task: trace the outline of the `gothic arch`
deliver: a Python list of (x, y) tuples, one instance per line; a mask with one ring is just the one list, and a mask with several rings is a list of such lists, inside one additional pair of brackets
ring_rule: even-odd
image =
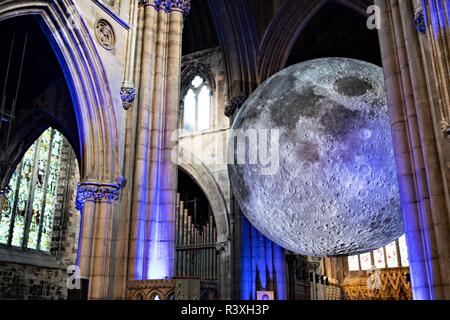
[(181, 148), (179, 151), (179, 158), (178, 163), (181, 168), (182, 169), (191, 176), (204, 192), (211, 206), (215, 220), (217, 232), (217, 240), (219, 243), (228, 241), (230, 233), (229, 217), (228, 210), (224, 197), (215, 179), (207, 167), (198, 160), (195, 156), (185, 149)]
[(107, 77), (95, 45), (87, 26), (82, 19), (73, 0), (48, 1), (18, 0), (5, 0), (0, 3), (0, 21), (20, 16), (33, 15), (38, 17), (55, 52), (62, 68), (71, 93), (77, 119), (81, 150), (81, 179), (105, 182), (115, 182), (120, 175), (119, 142), (117, 121), (114, 102)]
[(259, 50), (259, 71), (260, 82), (264, 81), (277, 72), (284, 68), (290, 53), (296, 41), (313, 17), (328, 3), (332, 1), (355, 10), (361, 14), (366, 15), (367, 9), (372, 3), (368, 0), (323, 0), (307, 1), (287, 0), (282, 5), (277, 13), (270, 23), (262, 39)]

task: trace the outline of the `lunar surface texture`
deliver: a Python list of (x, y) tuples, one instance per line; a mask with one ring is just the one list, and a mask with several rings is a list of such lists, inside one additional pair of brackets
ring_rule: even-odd
[[(233, 130), (280, 130), (279, 151), (269, 147), (269, 153), (279, 152), (279, 167), (273, 174), (262, 174), (261, 168), (268, 166), (260, 163), (229, 164), (229, 173), (234, 193), (241, 208), (251, 224), (271, 240), (285, 248), (300, 254), (314, 256), (332, 256), (358, 254), (382, 247), (395, 240), (403, 234), (403, 226), (391, 133), (389, 121), (382, 68), (365, 62), (342, 58), (325, 58), (310, 61), (287, 68), (272, 77), (264, 83), (252, 94), (238, 114), (233, 126)], [(234, 147), (235, 157), (238, 151)]]

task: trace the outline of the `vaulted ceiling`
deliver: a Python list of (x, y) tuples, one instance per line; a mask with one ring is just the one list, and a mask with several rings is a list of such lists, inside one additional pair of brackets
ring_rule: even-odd
[(355, 58), (381, 65), (377, 31), (367, 29), (367, 8), (373, 4), (373, 0), (310, 0), (306, 1), (288, 0), (194, 0), (192, 9), (186, 21), (183, 50), (184, 54), (220, 45), (223, 50), (230, 90), (229, 94), (230, 98), (237, 95), (247, 95), (268, 77), (289, 65), (318, 57), (335, 56)]

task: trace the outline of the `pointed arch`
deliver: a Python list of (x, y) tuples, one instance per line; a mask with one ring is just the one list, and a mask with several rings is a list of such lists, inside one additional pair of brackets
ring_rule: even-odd
[(263, 82), (272, 75), (284, 68), (289, 57), (291, 51), (300, 35), (314, 16), (329, 2), (337, 2), (337, 3), (355, 10), (363, 15), (367, 15), (367, 9), (373, 2), (369, 0), (319, 0), (309, 1), (285, 0), (275, 16), (270, 23), (264, 35), (260, 45), (258, 62), (260, 81)]
[(93, 39), (87, 26), (83, 20), (74, 0), (46, 1), (20, 0), (5, 0), (0, 3), (0, 21), (20, 16), (32, 15), (39, 18), (41, 24), (57, 56), (70, 90), (77, 120), (80, 143), (81, 165), (81, 179), (108, 182), (115, 182), (120, 175), (119, 136), (115, 103), (109, 85), (106, 73)]
[(203, 191), (209, 201), (215, 220), (217, 232), (217, 241), (220, 242), (228, 241), (230, 234), (230, 226), (228, 210), (223, 194), (214, 177), (207, 167), (198, 159), (194, 155), (184, 148), (180, 148), (179, 153), (179, 165), (186, 173), (190, 175)]

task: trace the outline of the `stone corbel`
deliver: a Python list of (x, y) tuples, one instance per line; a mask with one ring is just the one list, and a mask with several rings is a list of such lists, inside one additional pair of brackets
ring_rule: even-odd
[(230, 241), (224, 241), (216, 243), (216, 253), (219, 255), (225, 253), (230, 243)]
[(125, 110), (129, 110), (131, 107), (135, 99), (137, 92), (137, 91), (134, 86), (134, 84), (127, 82), (128, 83), (123, 83), (120, 94), (121, 96), (122, 101), (122, 105)]
[(226, 117), (231, 118), (240, 110), (247, 99), (245, 96), (240, 95), (238, 96), (233, 97), (225, 108), (225, 116), (228, 116)]
[(124, 183), (123, 178), (119, 178), (116, 183), (109, 183), (86, 181), (88, 182), (80, 182), (77, 188), (76, 207), (78, 211), (83, 211), (84, 204), (88, 202), (97, 203), (105, 203), (112, 204), (116, 202), (120, 199), (120, 190), (124, 187)]
[(427, 30), (426, 22), (425, 20), (425, 16), (424, 12), (422, 8), (419, 8), (416, 13), (414, 17), (414, 24), (417, 31), (423, 34), (426, 34)]

